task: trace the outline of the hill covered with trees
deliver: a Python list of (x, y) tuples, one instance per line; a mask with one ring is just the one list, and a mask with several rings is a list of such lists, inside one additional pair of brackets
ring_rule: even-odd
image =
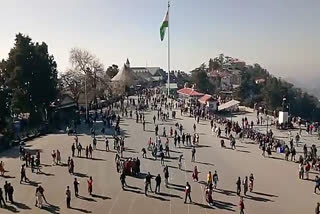
[[(255, 105), (264, 107), (269, 111), (277, 111), (281, 109), (283, 96), (287, 98), (290, 114), (294, 116), (299, 116), (305, 119), (316, 121), (320, 121), (320, 104), (318, 99), (314, 96), (286, 81), (271, 74), (265, 69), (258, 64), (246, 65), (240, 69), (241, 82), (239, 87), (233, 89), (233, 98), (239, 100), (244, 105), (252, 107)], [(219, 78), (214, 81), (210, 77), (210, 73), (215, 72), (220, 73), (224, 72), (233, 75), (233, 71), (227, 68), (233, 58), (221, 54), (217, 57), (209, 60), (207, 67), (205, 63), (191, 71), (192, 77), (192, 82), (196, 84), (199, 91), (212, 94), (219, 93)]]

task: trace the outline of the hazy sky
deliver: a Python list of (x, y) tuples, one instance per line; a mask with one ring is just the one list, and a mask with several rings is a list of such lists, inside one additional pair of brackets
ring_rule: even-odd
[[(320, 53), (320, 0), (224, 0), (173, 0), (171, 4), (170, 22), (171, 44), (171, 68), (188, 71), (220, 53), (239, 58), (250, 63), (257, 62), (268, 69), (273, 74), (285, 76), (303, 77), (310, 80), (317, 76), (320, 81)], [(107, 66), (113, 63), (122, 65), (128, 56), (133, 66), (158, 66), (167, 69), (167, 42), (160, 42), (159, 29), (167, 8), (167, 1), (163, 0), (57, 0), (53, 1), (45, 0), (0, 0), (1, 9), (0, 16), (0, 58), (6, 58), (8, 53), (14, 42), (15, 33), (21, 32), (28, 35), (35, 41), (45, 41), (49, 46), (50, 53), (54, 55), (60, 71), (64, 71), (69, 65), (69, 52), (72, 47), (78, 47), (86, 49), (93, 53)]]

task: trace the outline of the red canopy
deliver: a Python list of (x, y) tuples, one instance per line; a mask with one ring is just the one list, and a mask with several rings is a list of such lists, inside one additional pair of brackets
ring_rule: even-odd
[(200, 96), (198, 97), (205, 95), (202, 93), (198, 92), (195, 90), (191, 88), (181, 88), (183, 89), (179, 89), (177, 92), (177, 93), (188, 96)]

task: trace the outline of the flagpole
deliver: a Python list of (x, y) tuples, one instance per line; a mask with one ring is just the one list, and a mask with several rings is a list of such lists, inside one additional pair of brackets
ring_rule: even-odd
[(169, 22), (170, 18), (169, 11), (170, 5), (170, 1), (168, 1), (168, 19), (169, 17), (168, 22), (168, 96), (170, 96), (170, 22), (169, 24), (170, 20)]

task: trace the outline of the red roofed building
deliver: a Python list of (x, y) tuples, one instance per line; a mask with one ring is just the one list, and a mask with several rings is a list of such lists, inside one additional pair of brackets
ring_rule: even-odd
[(176, 92), (180, 95), (186, 97), (200, 97), (204, 95), (204, 94), (197, 91), (192, 88), (184, 88), (180, 89)]
[(194, 85), (192, 88), (189, 88), (185, 86), (184, 88), (178, 90), (177, 93), (179, 94), (179, 98), (180, 98), (182, 103), (183, 103), (185, 107), (189, 107), (196, 104), (197, 103), (199, 98), (203, 96), (204, 94), (199, 92), (194, 89)]
[(200, 103), (201, 104), (207, 108), (207, 110), (212, 111), (217, 111), (218, 107), (218, 103), (217, 99), (212, 96), (208, 94), (205, 94), (205, 95), (198, 99), (198, 100)]

